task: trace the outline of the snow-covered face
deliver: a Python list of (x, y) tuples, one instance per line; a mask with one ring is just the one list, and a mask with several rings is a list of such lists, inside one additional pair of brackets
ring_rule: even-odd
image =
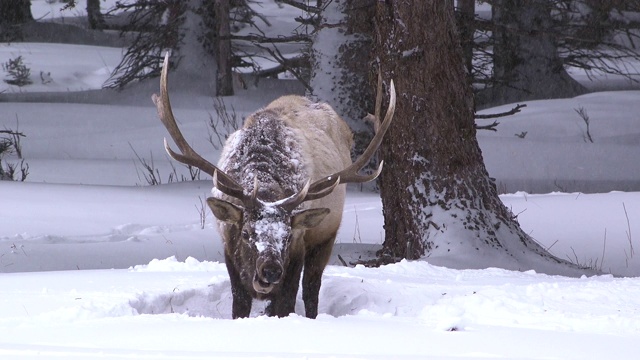
[(270, 293), (273, 289), (283, 278), (285, 266), (289, 264), (289, 249), (293, 241), (301, 241), (302, 231), (293, 231), (291, 224), (291, 214), (276, 206), (269, 206), (265, 204), (260, 204), (256, 209), (245, 210), (243, 215), (244, 221), (240, 236), (240, 241), (250, 248), (250, 253), (255, 254), (255, 270), (253, 278), (253, 288), (256, 292), (264, 294)]
[(225, 240), (234, 252), (240, 252), (233, 259), (240, 259), (241, 264), (234, 264), (240, 269), (241, 277), (246, 284), (250, 283), (255, 292), (261, 294), (270, 294), (286, 277), (285, 269), (288, 267), (292, 251), (302, 248), (302, 243), (305, 230), (319, 225), (329, 212), (326, 208), (290, 211), (276, 203), (263, 202), (259, 200), (250, 207), (245, 208), (217, 198), (211, 197), (206, 200), (217, 219), (231, 227), (231, 231), (225, 233)]

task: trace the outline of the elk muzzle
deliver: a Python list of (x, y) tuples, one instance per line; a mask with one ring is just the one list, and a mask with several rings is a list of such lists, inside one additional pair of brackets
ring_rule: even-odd
[(273, 256), (267, 256), (259, 256), (256, 262), (256, 269), (253, 281), (253, 287), (256, 292), (262, 294), (269, 294), (273, 289), (283, 278), (284, 270), (281, 261)]

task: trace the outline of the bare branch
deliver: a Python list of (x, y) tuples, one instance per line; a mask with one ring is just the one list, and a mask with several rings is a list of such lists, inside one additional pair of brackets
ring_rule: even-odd
[(486, 130), (497, 131), (497, 127), (500, 123), (496, 121), (494, 121), (494, 122), (488, 125), (477, 125), (476, 123), (475, 128), (478, 130)]
[(301, 3), (294, 0), (278, 0), (278, 2), (286, 4), (302, 10), (310, 13), (319, 14), (322, 10), (321, 8)]
[(284, 56), (276, 46), (272, 49), (258, 44), (254, 44), (258, 47), (267, 51), (270, 55), (296, 78), (308, 91), (312, 92), (313, 90), (304, 78), (302, 74), (291, 66), (291, 63)]
[(513, 115), (520, 112), (522, 108), (528, 106), (525, 104), (517, 104), (515, 107), (510, 110), (506, 112), (491, 114), (475, 114), (475, 119), (489, 119), (503, 117)]
[(231, 35), (230, 39), (234, 40), (249, 41), (256, 43), (278, 43), (301, 42), (306, 42), (310, 43), (312, 40), (310, 36), (302, 34), (297, 34), (290, 36), (281, 36), (273, 38), (263, 36), (254, 34), (248, 35)]
[(10, 130), (0, 130), (0, 134), (1, 133), (12, 135), (24, 137), (27, 137), (23, 133)]

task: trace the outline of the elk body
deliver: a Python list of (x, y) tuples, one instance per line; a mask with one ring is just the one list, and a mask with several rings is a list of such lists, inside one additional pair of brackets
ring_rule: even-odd
[(178, 161), (198, 168), (213, 177), (214, 190), (207, 202), (217, 220), (219, 231), (223, 240), (225, 260), (231, 283), (233, 300), (232, 318), (249, 317), (253, 298), (269, 301), (266, 310), (268, 316), (286, 316), (293, 312), (301, 276), (302, 280), (302, 293), (307, 318), (316, 318), (318, 310), (318, 298), (323, 271), (329, 260), (336, 235), (341, 222), (347, 183), (359, 183), (376, 179), (382, 168), (382, 162), (375, 174), (359, 176), (358, 171), (367, 164), (378, 147), (391, 122), (395, 106), (395, 91), (391, 82), (389, 109), (375, 136), (361, 157), (351, 163), (352, 134), (348, 126), (328, 104), (312, 102), (301, 96), (283, 96), (248, 117), (243, 127), (228, 137), (217, 167), (206, 161), (189, 146), (178, 128), (172, 113), (167, 90), (168, 57), (165, 57), (161, 78), (161, 96), (153, 96), (160, 118), (181, 152), (174, 152), (165, 141), (165, 147), (170, 156)]

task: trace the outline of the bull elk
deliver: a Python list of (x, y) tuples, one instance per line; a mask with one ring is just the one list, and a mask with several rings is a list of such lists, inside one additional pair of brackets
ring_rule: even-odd
[[(301, 275), (306, 317), (315, 318), (318, 312), (318, 300), (322, 274), (329, 260), (336, 235), (341, 222), (347, 183), (360, 183), (374, 180), (382, 170), (382, 161), (375, 173), (368, 175), (359, 174), (378, 148), (393, 118), (396, 97), (393, 81), (390, 85), (390, 103), (383, 123), (379, 119), (381, 96), (377, 100), (376, 111), (378, 127), (377, 132), (365, 151), (355, 162), (351, 162), (352, 133), (348, 126), (328, 104), (313, 102), (301, 96), (283, 96), (249, 116), (241, 129), (231, 134), (227, 140), (217, 167), (195, 152), (187, 142), (178, 127), (172, 112), (167, 87), (168, 55), (164, 60), (160, 83), (160, 95), (152, 95), (160, 118), (180, 152), (176, 152), (170, 148), (165, 137), (164, 143), (166, 151), (174, 160), (197, 168), (213, 177), (213, 196), (206, 200), (217, 220), (218, 228), (224, 243), (224, 254), (232, 290), (232, 317), (249, 317), (253, 298), (269, 301), (266, 310), (267, 315), (283, 317), (293, 313)], [(376, 91), (381, 92), (381, 80)]]

